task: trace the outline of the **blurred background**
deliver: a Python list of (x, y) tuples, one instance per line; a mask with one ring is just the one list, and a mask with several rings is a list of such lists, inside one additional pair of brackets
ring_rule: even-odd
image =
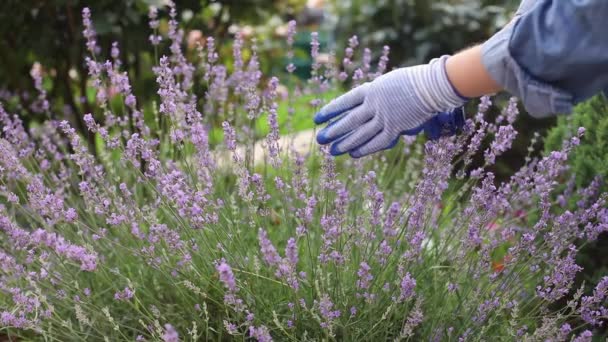
[[(305, 81), (310, 75), (310, 33), (318, 30), (321, 44), (321, 58), (328, 58), (333, 51), (340, 62), (349, 38), (357, 34), (360, 46), (354, 57), (360, 61), (362, 48), (371, 49), (373, 65), (377, 62), (385, 45), (390, 47), (389, 68), (422, 63), (440, 55), (453, 53), (488, 38), (510, 20), (518, 5), (518, 0), (383, 0), (375, 1), (352, 0), (177, 0), (178, 19), (185, 32), (185, 52), (195, 58), (197, 43), (204, 43), (207, 36), (215, 37), (221, 59), (229, 65), (232, 57), (231, 46), (234, 35), (238, 32), (247, 40), (256, 39), (263, 74), (284, 75), (287, 62), (285, 55), (287, 21), (294, 19), (298, 22), (294, 62), (298, 78)], [(163, 10), (167, 0), (1, 0), (0, 8), (0, 98), (11, 103), (26, 122), (46, 119), (36, 109), (36, 92), (30, 73), (35, 68), (41, 71), (54, 118), (69, 119), (80, 131), (85, 132), (82, 114), (92, 112), (94, 97), (87, 83), (87, 71), (84, 59), (87, 54), (82, 33), (81, 9), (89, 6), (102, 51), (100, 55), (109, 58), (113, 41), (118, 43), (123, 70), (128, 71), (134, 91), (140, 103), (151, 105), (156, 95), (155, 79), (152, 70), (160, 54), (169, 52), (166, 38), (157, 49), (153, 49), (148, 39), (150, 32), (148, 10), (151, 5), (160, 8), (160, 34), (168, 31), (168, 14)], [(524, 120), (529, 133), (553, 125), (553, 120)], [(522, 157), (514, 154), (508, 163), (499, 165), (506, 172), (520, 166)], [(204, 95), (204, 86), (197, 77), (194, 90)], [(310, 121), (295, 126), (299, 129), (312, 129)]]
[[(518, 5), (516, 0), (450, 0), (436, 1), (414, 0), (382, 0), (376, 1), (354, 0), (233, 0), (224, 1), (180, 0), (176, 2), (189, 53), (195, 53), (196, 43), (210, 36), (215, 37), (220, 48), (228, 51), (220, 56), (231, 56), (230, 49), (231, 39), (238, 30), (247, 38), (257, 38), (263, 71), (278, 74), (283, 72), (284, 47), (284, 39), (287, 29), (286, 23), (292, 19), (298, 20), (298, 35), (296, 39), (296, 62), (298, 76), (304, 79), (309, 76), (311, 62), (309, 52), (310, 32), (319, 30), (322, 52), (336, 51), (338, 58), (351, 35), (358, 35), (361, 47), (371, 48), (374, 60), (379, 57), (385, 44), (391, 47), (390, 67), (402, 66), (420, 63), (445, 53), (452, 53), (488, 37), (507, 22)], [(120, 48), (123, 69), (129, 71), (136, 94), (144, 98), (155, 92), (151, 66), (157, 61), (149, 42), (148, 9), (150, 5), (163, 9), (164, 0), (99, 0), (93, 1), (71, 0), (2, 0), (0, 4), (0, 86), (2, 97), (16, 96), (23, 109), (29, 109), (35, 90), (29, 73), (36, 61), (43, 70), (48, 97), (56, 107), (55, 113), (70, 115), (86, 110), (86, 83), (84, 59), (86, 52), (82, 35), (81, 11), (84, 6), (90, 7), (104, 57), (109, 56), (112, 42), (117, 41)], [(167, 30), (167, 15), (161, 11), (160, 33)]]
[[(285, 41), (288, 20), (296, 19), (298, 23), (294, 63), (297, 67), (296, 76), (303, 81), (310, 76), (310, 33), (318, 30), (324, 59), (333, 50), (339, 61), (350, 37), (357, 35), (361, 48), (366, 47), (371, 50), (373, 63), (377, 62), (385, 45), (391, 46), (389, 68), (426, 62), (433, 57), (452, 53), (485, 40), (509, 21), (519, 4), (517, 0), (289, 0), (178, 0), (178, 18), (185, 33), (184, 52), (193, 57), (198, 43), (210, 36), (214, 36), (223, 62), (230, 64), (232, 39), (238, 31), (247, 40), (256, 40), (262, 69), (266, 74), (285, 75)], [(84, 58), (87, 54), (85, 49), (81, 13), (83, 7), (89, 6), (103, 56), (110, 56), (112, 42), (118, 42), (123, 69), (129, 73), (134, 92), (145, 111), (152, 111), (157, 89), (152, 69), (162, 51), (169, 51), (166, 38), (156, 51), (147, 40), (151, 32), (147, 10), (153, 5), (160, 9), (160, 32), (165, 34), (168, 29), (164, 0), (1, 0), (0, 8), (0, 99), (8, 109), (19, 115), (26, 125), (46, 119), (36, 105), (36, 91), (30, 72), (35, 69), (43, 74), (43, 86), (52, 105), (52, 118), (70, 120), (81, 133), (85, 131), (81, 116), (94, 110), (94, 95), (87, 83), (87, 73)], [(608, 170), (608, 110), (605, 99), (596, 98), (578, 109), (573, 116), (557, 119), (533, 120), (524, 113), (516, 126), (520, 133), (513, 149), (496, 164), (497, 181), (507, 178), (524, 163), (531, 137), (536, 133), (545, 138), (546, 150), (559, 149), (563, 138), (567, 137), (580, 125), (588, 126), (588, 138), (573, 156), (572, 173), (577, 187), (587, 186), (597, 173), (604, 178)], [(587, 247), (580, 261), (586, 270), (581, 279), (594, 283), (597, 275), (606, 273), (608, 261), (602, 257), (606, 242), (601, 238), (597, 244)], [(304, 119), (298, 129), (312, 128), (312, 120)], [(198, 79), (193, 88), (202, 94), (205, 89)], [(538, 151), (543, 152), (542, 142), (538, 142)]]
[[(451, 54), (488, 38), (510, 20), (519, 4), (519, 0), (381, 0), (375, 1), (355, 0), (177, 0), (178, 18), (185, 31), (185, 52), (196, 58), (196, 46), (210, 36), (215, 37), (223, 62), (230, 64), (232, 40), (237, 31), (248, 40), (256, 39), (263, 74), (285, 75), (287, 21), (294, 19), (298, 22), (294, 62), (298, 78), (305, 81), (310, 75), (310, 33), (318, 30), (321, 44), (321, 58), (329, 58), (332, 51), (340, 62), (350, 37), (358, 35), (359, 45), (354, 58), (360, 61), (362, 48), (370, 48), (373, 64), (377, 63), (385, 45), (390, 47), (389, 68), (423, 63), (443, 54)], [(156, 96), (155, 78), (151, 70), (160, 54), (169, 52), (166, 38), (155, 51), (148, 40), (150, 33), (148, 7), (155, 6), (160, 9), (160, 34), (168, 30), (168, 14), (163, 10), (166, 0), (2, 0), (0, 5), (0, 96), (17, 108), (25, 123), (45, 119), (36, 109), (36, 92), (30, 73), (33, 67), (41, 69), (54, 116), (68, 119), (84, 133), (82, 114), (92, 112), (94, 97), (87, 82), (84, 58), (87, 54), (82, 34), (81, 11), (84, 6), (90, 7), (103, 57), (109, 58), (113, 41), (118, 43), (123, 70), (128, 71), (135, 94), (149, 111)], [(497, 167), (499, 175), (506, 177), (523, 164), (529, 141), (534, 132), (543, 133), (555, 124), (555, 119), (534, 120), (525, 115), (518, 123), (522, 138)], [(312, 120), (299, 120), (295, 129), (312, 129)], [(204, 94), (204, 86), (197, 77), (194, 88), (198, 94)]]

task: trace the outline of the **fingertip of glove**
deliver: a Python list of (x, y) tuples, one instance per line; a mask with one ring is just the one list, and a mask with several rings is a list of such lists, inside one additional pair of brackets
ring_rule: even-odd
[(328, 115), (325, 114), (321, 111), (320, 111), (315, 114), (313, 119), (314, 123), (318, 125), (327, 122), (329, 119)]
[(335, 143), (331, 146), (329, 153), (333, 156), (339, 156), (343, 154), (345, 153), (341, 151), (340, 150), (338, 147), (339, 144)]
[(313, 120), (316, 125), (322, 124), (323, 123), (322, 116), (321, 112), (319, 112), (314, 115)]
[(399, 137), (395, 138), (385, 149), (385, 150), (389, 150), (393, 148), (397, 145), (399, 141)]
[(332, 141), (326, 137), (325, 134), (325, 129), (317, 133), (316, 140), (318, 144), (325, 145), (327, 144)]
[(358, 159), (364, 156), (364, 155), (359, 152), (360, 151), (353, 151), (349, 153), (350, 157), (354, 159)]
[(318, 112), (317, 112), (313, 118), (313, 120), (317, 125), (325, 123), (349, 111), (351, 109), (342, 110), (338, 110), (330, 112), (328, 112), (329, 108), (323, 108)]

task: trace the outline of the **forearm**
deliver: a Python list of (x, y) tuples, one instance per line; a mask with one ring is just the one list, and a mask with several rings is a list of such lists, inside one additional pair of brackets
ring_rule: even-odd
[(502, 90), (502, 87), (494, 81), (482, 63), (482, 51), (481, 46), (476, 46), (463, 51), (449, 58), (446, 63), (446, 70), (449, 79), (453, 86), (460, 95), (470, 98), (474, 98), (489, 94), (496, 93)]
[[(608, 0), (588, 0), (584, 1), (568, 0), (553, 1), (549, 0), (525, 0), (514, 20), (480, 46), (461, 54), (451, 62), (448, 74), (454, 85), (463, 95), (473, 97), (492, 88), (491, 83), (482, 82), (486, 75), (499, 86), (493, 89), (502, 89), (519, 98), (528, 112), (535, 117), (544, 117), (560, 113), (570, 113), (575, 104), (608, 87), (608, 45), (606, 38), (604, 21), (608, 12)], [(465, 70), (469, 67), (479, 71), (479, 59), (485, 69), (485, 75)], [(480, 81), (480, 85), (473, 84)]]

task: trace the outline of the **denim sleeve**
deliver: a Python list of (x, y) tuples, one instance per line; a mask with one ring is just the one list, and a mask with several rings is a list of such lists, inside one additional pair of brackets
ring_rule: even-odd
[(518, 13), (517, 18), (483, 45), (483, 62), (493, 78), (508, 91), (521, 99), (529, 113), (537, 117), (544, 117), (556, 113), (570, 113), (573, 105), (603, 90), (608, 90), (608, 36), (604, 21), (608, 19), (608, 0), (540, 0), (535, 2), (527, 0)]

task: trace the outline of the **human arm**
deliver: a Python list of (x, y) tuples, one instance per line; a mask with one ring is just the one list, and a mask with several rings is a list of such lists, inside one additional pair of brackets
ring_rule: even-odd
[(331, 144), (330, 154), (337, 155), (348, 153), (355, 158), (393, 147), (402, 134), (414, 135), (424, 130), (433, 137), (441, 136), (444, 126), (453, 131), (463, 121), (458, 115), (462, 116), (462, 111), (457, 111), (468, 99), (460, 94), (453, 86), (448, 77), (445, 65), (450, 56), (443, 56), (427, 64), (397, 69), (361, 85), (332, 101), (321, 109), (315, 116), (314, 120), (316, 124), (330, 123), (317, 134), (317, 141), (321, 144)]
[(529, 113), (537, 117), (543, 117), (558, 113), (569, 113), (574, 105), (608, 87), (608, 41), (604, 22), (608, 15), (608, 0), (541, 0), (526, 2), (516, 19), (482, 45), (482, 60), (491, 77), (507, 91), (521, 99)]
[(482, 47), (479, 45), (463, 51), (449, 58), (446, 63), (446, 70), (449, 78), (452, 84), (457, 91), (464, 96), (470, 98), (476, 98), (485, 95), (498, 92), (502, 90), (501, 86), (497, 84), (488, 72), (482, 62)]
[(321, 144), (332, 144), (330, 151), (333, 155), (348, 153), (353, 157), (360, 157), (395, 145), (400, 135), (414, 135), (423, 131), (432, 139), (447, 134), (454, 134), (464, 123), (464, 116), (461, 106), (471, 98), (499, 91), (500, 87), (494, 82), (485, 69), (481, 61), (481, 48), (477, 46), (459, 53), (454, 56), (445, 56), (435, 59), (428, 64), (394, 70), (371, 82), (363, 84), (329, 103), (315, 117), (315, 122), (319, 124), (329, 122), (338, 118), (317, 134), (317, 141)]
[[(322, 144), (332, 144), (332, 154), (349, 152), (353, 156), (360, 156), (393, 146), (399, 134), (415, 134), (439, 112), (446, 112), (465, 102), (469, 98), (496, 92), (503, 89), (520, 98), (530, 114), (537, 117), (570, 112), (574, 104), (592, 95), (608, 85), (608, 40), (604, 39), (601, 20), (608, 17), (608, 0), (584, 0), (540, 1), (526, 0), (522, 4), (515, 19), (485, 43), (445, 59), (444, 68), (417, 66), (417, 70), (432, 70), (432, 81), (441, 80), (439, 89), (433, 82), (410, 82), (418, 77), (404, 69), (399, 69), (348, 93), (322, 109), (315, 119), (317, 124), (340, 118), (318, 133), (318, 141)], [(461, 101), (435, 101), (437, 96), (454, 99), (456, 95)], [(353, 110), (361, 105), (375, 103), (364, 110)]]

